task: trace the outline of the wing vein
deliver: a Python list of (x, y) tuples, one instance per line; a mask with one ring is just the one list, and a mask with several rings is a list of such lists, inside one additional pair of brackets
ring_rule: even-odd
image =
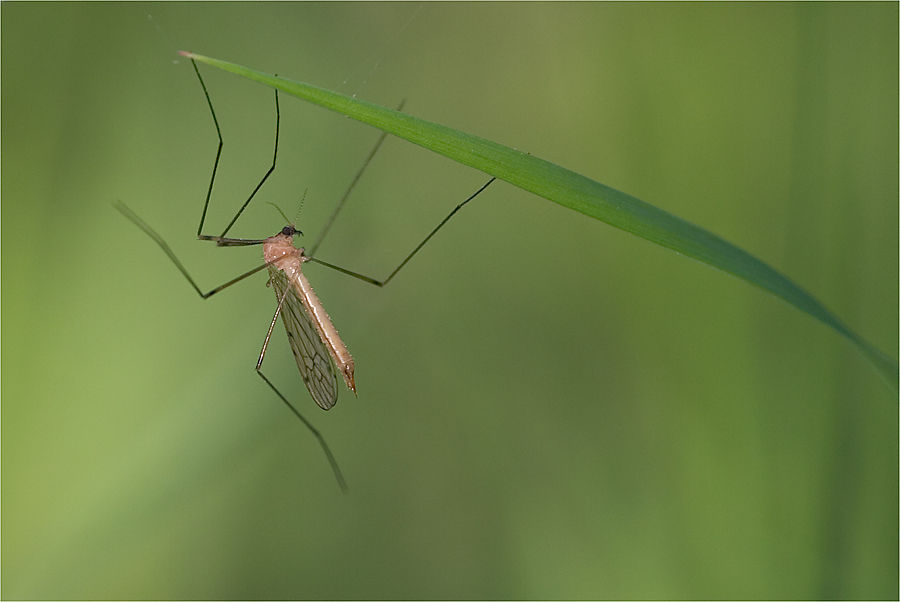
[(336, 404), (338, 392), (336, 374), (333, 362), (312, 321), (302, 300), (284, 272), (275, 266), (269, 266), (270, 280), (278, 300), (286, 295), (281, 314), (291, 348), (303, 380), (314, 401), (323, 409), (328, 410)]

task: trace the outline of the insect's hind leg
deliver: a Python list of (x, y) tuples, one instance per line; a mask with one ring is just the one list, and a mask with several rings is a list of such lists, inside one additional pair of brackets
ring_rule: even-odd
[(261, 371), (266, 351), (274, 328), (290, 290), (288, 288), (280, 299), (275, 313), (268, 329), (256, 367), (256, 372), (284, 403), (291, 411), (307, 428), (319, 442), (327, 458), (340, 488), (344, 493), (348, 493), (348, 487), (335, 458), (322, 435), (286, 398)]
[(275, 140), (272, 165), (265, 174), (227, 226), (219, 236), (204, 235), (202, 232), (207, 214), (219, 162), (223, 146), (223, 140), (221, 131), (211, 99), (195, 60), (191, 59), (192, 64), (199, 80), (209, 107), (216, 128), (218, 139), (218, 147), (207, 193), (197, 233), (198, 239), (203, 240), (214, 240), (224, 238), (268, 178), (273, 172), (276, 165), (278, 145), (280, 130), (280, 110), (277, 90), (275, 90), (276, 123)]
[[(267, 264), (263, 264), (205, 293), (199, 287), (186, 269), (162, 237), (122, 202), (118, 201), (114, 207), (157, 243), (183, 275), (202, 299), (207, 299), (219, 292), (267, 267)], [(244, 245), (260, 244), (265, 241), (245, 241), (225, 239), (227, 242), (238, 243)]]

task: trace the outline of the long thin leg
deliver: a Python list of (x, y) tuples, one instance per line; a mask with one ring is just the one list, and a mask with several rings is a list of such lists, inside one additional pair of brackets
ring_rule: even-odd
[(197, 233), (198, 239), (203, 240), (214, 240), (223, 239), (238, 219), (265, 182), (275, 169), (280, 129), (280, 112), (277, 89), (275, 91), (276, 121), (276, 128), (273, 158), (273, 163), (244, 203), (221, 234), (217, 237), (202, 234), (204, 224), (220, 158), (223, 146), (223, 140), (217, 118), (207, 89), (195, 61), (191, 59), (192, 64), (199, 80), (208, 104), (217, 131), (218, 141), (218, 148), (202, 213)]
[[(325, 237), (350, 194), (362, 176), (367, 167), (372, 160), (387, 136), (388, 132), (383, 132), (378, 139), (372, 150), (365, 161), (352, 180), (323, 228), (315, 242), (310, 249), (309, 256), (314, 256)], [(403, 99), (395, 110), (402, 111), (405, 104), (405, 99)]]
[(309, 260), (324, 266), (383, 288), (413, 257), (460, 209), (486, 189), (496, 178), (492, 178), (473, 194), (453, 209), (397, 267), (390, 274), (385, 280), (378, 280), (320, 260), (310, 256)]
[(280, 392), (262, 372), (261, 369), (269, 342), (271, 336), (288, 294), (290, 294), (290, 288), (287, 288), (279, 300), (278, 306), (268, 329), (256, 367), (256, 372), (303, 423), (316, 438), (319, 442), (326, 456), (341, 489), (346, 494), (349, 490), (345, 481), (336, 460), (332, 454), (324, 438), (320, 433)]
[(218, 140), (218, 146), (207, 194), (197, 233), (198, 238), (202, 238), (202, 229), (204, 224), (218, 166), (223, 146), (223, 141), (219, 124), (215, 113), (207, 90), (195, 61), (191, 59), (192, 64), (201, 84), (204, 93), (208, 102), (217, 132)]
[[(196, 291), (201, 298), (207, 299), (216, 293), (262, 270), (268, 264), (263, 264), (205, 293), (199, 287), (183, 265), (161, 236), (142, 220), (123, 203), (119, 201), (114, 205), (117, 209), (155, 241), (168, 256)], [(238, 246), (239, 242), (243, 246), (253, 244), (263, 244), (262, 240), (257, 241), (236, 239), (222, 239), (233, 244), (223, 244), (223, 246)]]

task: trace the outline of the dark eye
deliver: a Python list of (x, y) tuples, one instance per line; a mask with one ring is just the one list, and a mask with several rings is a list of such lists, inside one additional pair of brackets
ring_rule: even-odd
[(285, 226), (282, 231), (282, 234), (286, 236), (293, 236), (293, 235), (295, 231), (293, 227), (291, 226)]

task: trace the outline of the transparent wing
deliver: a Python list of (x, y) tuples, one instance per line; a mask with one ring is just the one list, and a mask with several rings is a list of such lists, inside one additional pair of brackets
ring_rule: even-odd
[(281, 314), (291, 348), (303, 380), (314, 401), (324, 410), (330, 409), (336, 402), (338, 393), (335, 369), (332, 360), (308, 314), (300, 298), (286, 276), (284, 272), (273, 266), (269, 266), (270, 278), (278, 300), (287, 294), (282, 307)]

